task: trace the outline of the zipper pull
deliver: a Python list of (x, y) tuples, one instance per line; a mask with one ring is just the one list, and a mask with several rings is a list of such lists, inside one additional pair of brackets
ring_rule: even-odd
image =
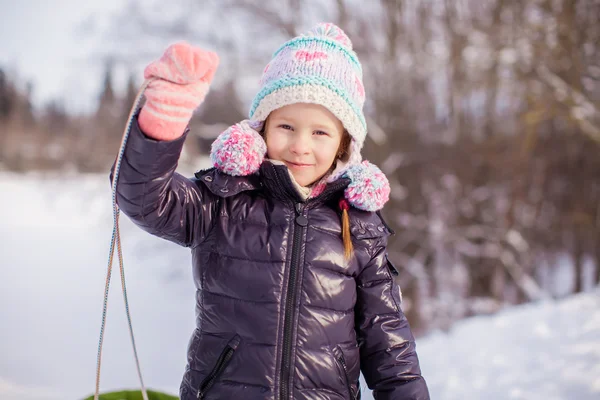
[(297, 216), (295, 220), (296, 224), (301, 225), (299, 226), (306, 227), (308, 224), (308, 220), (303, 214), (302, 216), (303, 211), (303, 207), (304, 208), (302, 203), (296, 203), (295, 208), (295, 209)]

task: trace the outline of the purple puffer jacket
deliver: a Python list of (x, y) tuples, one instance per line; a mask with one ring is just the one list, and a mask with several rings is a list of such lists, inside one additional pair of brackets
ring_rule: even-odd
[(185, 137), (169, 142), (158, 142), (145, 136), (134, 122), (121, 167), (117, 189), (117, 201), (121, 211), (147, 232), (191, 248), (196, 295), (196, 328), (189, 341), (187, 366), (180, 389), (181, 399), (278, 399), (356, 399), (360, 397), (358, 382), (361, 369), (376, 399), (429, 400), (428, 388), (421, 374), (412, 333), (400, 306), (400, 292), (391, 275), (396, 272), (387, 258), (386, 245), (390, 230), (378, 214), (351, 208), (350, 216), (355, 256), (349, 263), (344, 258), (338, 202), (349, 180), (343, 178), (333, 183), (317, 198), (302, 202), (295, 190), (285, 167), (264, 162), (258, 173), (247, 177), (233, 177), (214, 169), (198, 172), (193, 180), (174, 173)]

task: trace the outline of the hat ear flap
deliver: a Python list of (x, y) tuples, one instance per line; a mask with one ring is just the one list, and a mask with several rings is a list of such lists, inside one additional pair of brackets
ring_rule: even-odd
[(257, 130), (262, 125), (254, 121), (245, 120), (230, 127), (219, 135), (212, 145), (211, 148), (210, 158), (214, 167), (229, 175), (236, 176), (246, 176), (257, 172), (265, 157), (267, 150), (265, 141)]

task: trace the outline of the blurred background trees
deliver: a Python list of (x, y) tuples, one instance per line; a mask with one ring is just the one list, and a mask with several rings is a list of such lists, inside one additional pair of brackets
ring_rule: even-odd
[(275, 49), (285, 40), (322, 21), (334, 21), (348, 33), (363, 64), (368, 100), (365, 109), (370, 130), (364, 156), (382, 167), (392, 183), (392, 198), (383, 214), (397, 232), (390, 245), (390, 255), (399, 268), (405, 309), (417, 332), (447, 328), (456, 320), (470, 315), (492, 313), (505, 306), (583, 291), (600, 283), (600, 17), (599, 0), (404, 0), (263, 0), (179, 1), (130, 3), (114, 21), (111, 35), (119, 38), (120, 47), (107, 57), (95, 115), (71, 116), (58, 100), (34, 111), (30, 99), (32, 89), (0, 69), (0, 165), (7, 170), (69, 170), (106, 173), (117, 152), (129, 110), (143, 76), (132, 74), (125, 90), (115, 91), (112, 75), (115, 68), (130, 67), (133, 60), (149, 53), (156, 59), (165, 48), (146, 48), (145, 39), (159, 37), (165, 45), (179, 38), (215, 49), (222, 56), (221, 68), (212, 91), (194, 119), (186, 150), (189, 161), (208, 152), (211, 141), (227, 126), (244, 118), (262, 69)]

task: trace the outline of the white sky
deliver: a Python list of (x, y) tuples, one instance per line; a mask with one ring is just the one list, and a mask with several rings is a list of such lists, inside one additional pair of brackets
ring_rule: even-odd
[(125, 2), (117, 0), (92, 0), (88, 1), (70, 0), (54, 0), (50, 1), (36, 0), (0, 0), (0, 66), (18, 74), (21, 84), (30, 80), (34, 85), (34, 102), (38, 106), (54, 98), (63, 97), (68, 109), (83, 110), (90, 107), (101, 79), (102, 65), (93, 66), (89, 59), (91, 52), (98, 51), (97, 40), (77, 33), (78, 28), (93, 15), (106, 16), (124, 6)]
[[(130, 40), (125, 43), (107, 35), (114, 30), (117, 15), (123, 16), (128, 0), (0, 0), (0, 68), (7, 70), (12, 77), (16, 74), (19, 86), (23, 89), (28, 81), (34, 84), (33, 102), (38, 109), (51, 100), (60, 99), (70, 112), (89, 112), (95, 109), (105, 67), (101, 54), (111, 53), (123, 46), (138, 46), (135, 50), (147, 54), (134, 64), (120, 65), (114, 72), (114, 82), (116, 91), (123, 90), (129, 73), (133, 73), (141, 82), (143, 66), (161, 54), (164, 48), (176, 38), (171, 37), (149, 36), (139, 40)], [(257, 91), (257, 75), (263, 70), (262, 66), (247, 70), (248, 80), (241, 76), (240, 95), (248, 103)], [(221, 76), (225, 73), (224, 66), (230, 62), (226, 54), (221, 53)], [(164, 7), (154, 7), (154, 11), (167, 18)], [(204, 44), (187, 36), (177, 39), (190, 40), (197, 45)], [(177, 7), (190, 7), (188, 3), (182, 0)], [(151, 4), (143, 3), (145, 7), (153, 8)]]

